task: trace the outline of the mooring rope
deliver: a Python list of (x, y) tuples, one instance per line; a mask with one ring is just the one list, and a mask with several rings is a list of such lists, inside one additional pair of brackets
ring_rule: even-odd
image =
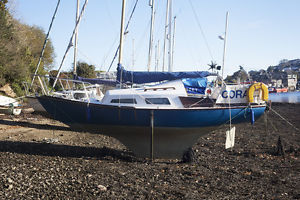
[(269, 106), (267, 107), (276, 114), (283, 120), (286, 122), (296, 130), (298, 131), (300, 130), (296, 127), (290, 122), (286, 119), (273, 109)]

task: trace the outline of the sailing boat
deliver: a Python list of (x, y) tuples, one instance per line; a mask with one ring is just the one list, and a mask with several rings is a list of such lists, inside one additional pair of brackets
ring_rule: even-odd
[[(222, 124), (248, 122), (253, 121), (259, 117), (264, 113), (268, 96), (266, 85), (259, 83), (244, 85), (227, 85), (217, 86), (208, 82), (206, 77), (215, 75), (208, 72), (138, 72), (126, 71), (122, 65), (122, 56), (124, 28), (123, 30), (125, 7), (125, 0), (123, 0), (120, 37), (120, 41), (119, 62), (117, 70), (117, 80), (121, 84), (119, 89), (108, 90), (102, 99), (96, 102), (71, 99), (66, 99), (49, 95), (39, 96), (38, 100), (52, 117), (72, 127), (93, 133), (104, 134), (116, 138), (132, 151), (139, 157), (162, 158), (181, 158), (188, 149), (196, 142), (198, 138), (216, 129)], [(139, 84), (154, 82), (161, 82), (158, 84), (136, 88), (121, 88), (127, 82)]]

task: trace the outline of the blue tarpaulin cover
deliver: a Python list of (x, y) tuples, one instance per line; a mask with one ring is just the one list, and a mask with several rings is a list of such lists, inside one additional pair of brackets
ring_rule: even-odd
[(201, 71), (181, 72), (144, 72), (138, 71), (140, 72), (127, 71), (121, 66), (119, 65), (117, 69), (117, 80), (120, 81), (121, 79), (121, 73), (122, 75), (122, 82), (125, 83), (127, 82), (139, 84), (155, 82), (158, 82), (166, 80), (173, 80), (185, 78), (202, 78), (211, 75), (213, 75), (209, 72), (205, 71)]
[(182, 79), (182, 81), (188, 93), (195, 94), (205, 94), (205, 90), (207, 85), (207, 78), (185, 78), (187, 79)]

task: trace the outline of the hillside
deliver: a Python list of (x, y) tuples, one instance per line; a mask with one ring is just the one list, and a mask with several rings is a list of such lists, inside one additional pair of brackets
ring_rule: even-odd
[(280, 61), (278, 65), (274, 66), (270, 66), (265, 69), (267, 70), (263, 69), (257, 71), (253, 70), (248, 72), (248, 74), (242, 67), (232, 75), (228, 77), (224, 80), (230, 83), (237, 83), (239, 78), (241, 82), (246, 81), (252, 81), (263, 82), (267, 84), (271, 83), (272, 80), (284, 80), (287, 78), (287, 74), (297, 74), (298, 81), (300, 81), (300, 59), (296, 59), (290, 60), (285, 59)]

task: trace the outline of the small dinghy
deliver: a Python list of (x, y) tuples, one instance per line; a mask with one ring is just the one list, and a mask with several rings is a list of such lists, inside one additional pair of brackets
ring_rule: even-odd
[(21, 106), (18, 101), (13, 98), (8, 97), (4, 96), (0, 96), (0, 113), (4, 114), (8, 114), (19, 115), (21, 112)]

